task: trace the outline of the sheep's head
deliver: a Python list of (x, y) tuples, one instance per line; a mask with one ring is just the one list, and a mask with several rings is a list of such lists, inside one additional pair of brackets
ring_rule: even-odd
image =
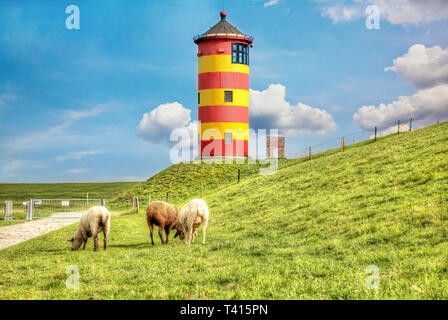
[(178, 235), (181, 240), (183, 240), (185, 237), (185, 230), (183, 226), (179, 223), (175, 226), (175, 227), (177, 231), (176, 232), (175, 236), (174, 237), (175, 239)]
[(67, 241), (71, 242), (71, 248), (72, 250), (76, 250), (80, 248), (83, 242), (81, 238), (77, 238), (73, 237), (69, 240)]

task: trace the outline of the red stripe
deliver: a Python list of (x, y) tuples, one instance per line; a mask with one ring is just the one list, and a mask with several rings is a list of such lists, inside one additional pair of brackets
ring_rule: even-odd
[(247, 42), (240, 40), (234, 40), (228, 39), (230, 40), (217, 40), (203, 41), (199, 43), (198, 48), (198, 56), (213, 55), (222, 54), (227, 55), (231, 55), (232, 53), (232, 43), (236, 43), (247, 44)]
[(210, 72), (198, 74), (198, 89), (201, 90), (210, 89), (227, 88), (238, 89), (249, 90), (249, 74), (245, 73), (231, 72)]
[(223, 156), (221, 155), (230, 156), (248, 156), (248, 140), (233, 140), (233, 144), (229, 145), (225, 145), (224, 140), (217, 140), (207, 141), (201, 140), (201, 155), (205, 157), (208, 156)]
[(226, 122), (249, 123), (249, 107), (233, 106), (204, 106), (198, 108), (198, 120), (203, 123), (216, 122)]

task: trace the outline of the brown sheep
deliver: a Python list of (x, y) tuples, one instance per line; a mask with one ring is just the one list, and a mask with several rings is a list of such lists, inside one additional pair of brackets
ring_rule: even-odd
[[(162, 244), (168, 243), (169, 239), (169, 234), (172, 229), (175, 228), (179, 234), (181, 239), (184, 239), (184, 229), (182, 225), (179, 221), (179, 211), (177, 207), (161, 201), (157, 201), (149, 204), (146, 210), (146, 217), (148, 225), (150, 232), (152, 245), (154, 245), (153, 234), (153, 223), (159, 227), (159, 234)], [(163, 230), (165, 230), (166, 236), (166, 242), (163, 238)]]

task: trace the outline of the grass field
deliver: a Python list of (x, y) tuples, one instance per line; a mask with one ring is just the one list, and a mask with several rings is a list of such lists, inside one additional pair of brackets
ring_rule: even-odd
[[(0, 299), (11, 299), (270, 299), (448, 299), (448, 122), (412, 132), (383, 138), (374, 143), (363, 143), (341, 152), (333, 150), (307, 161), (303, 159), (287, 161), (276, 174), (268, 176), (249, 175), (240, 184), (227, 180), (226, 186), (204, 195), (211, 212), (206, 244), (195, 243), (189, 247), (173, 237), (170, 244), (162, 246), (158, 240), (153, 248), (149, 244), (149, 235), (143, 213), (119, 216), (112, 219), (109, 250), (92, 253), (92, 239), (88, 244), (88, 251), (70, 252), (67, 241), (77, 229), (74, 225), (4, 250), (0, 251)], [(66, 290), (66, 268), (74, 264), (80, 269), (80, 289)], [(366, 287), (367, 274), (364, 269), (372, 265), (378, 266), (380, 273), (380, 288), (374, 291)], [(179, 181), (178, 176), (173, 176), (173, 185)], [(174, 201), (180, 206), (185, 201)]]
[(114, 182), (112, 183), (47, 183), (25, 184), (10, 184), (0, 183), (0, 226), (10, 225), (19, 222), (8, 222), (2, 221), (3, 217), (3, 205), (4, 201), (13, 201), (13, 213), (15, 219), (26, 219), (26, 211), (23, 202), (33, 199), (82, 199), (86, 198), (88, 192), (90, 199), (106, 199), (110, 200), (125, 191), (139, 184), (139, 182)]

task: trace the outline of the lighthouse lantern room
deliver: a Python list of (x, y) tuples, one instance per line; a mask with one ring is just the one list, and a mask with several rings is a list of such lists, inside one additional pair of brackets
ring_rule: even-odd
[(249, 129), (249, 50), (252, 46), (253, 38), (246, 35), (230, 24), (226, 19), (226, 11), (220, 12), (221, 20), (204, 34), (195, 37), (194, 41), (198, 46), (198, 119), (200, 123), (199, 130), (199, 154), (200, 158), (219, 157), (248, 157)]

